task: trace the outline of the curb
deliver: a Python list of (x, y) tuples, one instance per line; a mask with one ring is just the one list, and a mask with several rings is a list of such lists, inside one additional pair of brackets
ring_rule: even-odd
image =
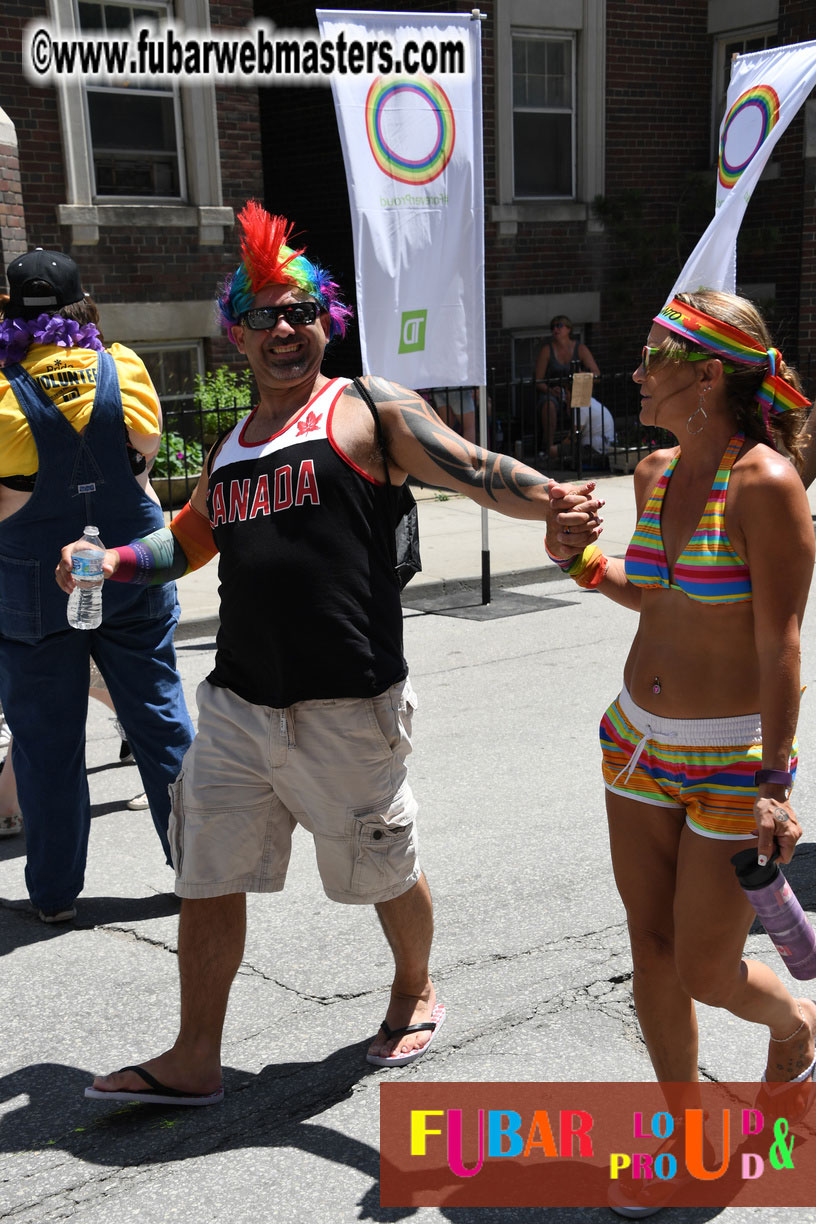
[[(411, 608), (413, 594), (418, 598), (427, 599), (458, 593), (481, 593), (481, 577), (435, 580), (407, 587), (402, 593), (403, 606)], [(491, 574), (491, 591), (563, 579), (563, 573), (556, 567), (550, 565)], [(182, 616), (176, 629), (175, 640), (182, 641), (209, 635), (215, 637), (220, 623), (219, 615), (213, 613)]]
[[(481, 577), (435, 580), (408, 585), (401, 594), (403, 606), (409, 609), (413, 608), (413, 603), (456, 594), (481, 594)], [(519, 569), (491, 574), (491, 592), (517, 587), (563, 580), (564, 574), (554, 565)], [(183, 641), (205, 636), (215, 638), (221, 620), (215, 612), (201, 615), (182, 616), (175, 633), (175, 641)]]

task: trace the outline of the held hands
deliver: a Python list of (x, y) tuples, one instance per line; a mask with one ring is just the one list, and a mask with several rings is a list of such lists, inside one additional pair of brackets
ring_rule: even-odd
[(793, 856), (796, 844), (802, 835), (802, 829), (788, 799), (775, 799), (760, 795), (753, 806), (758, 833), (757, 853), (759, 864), (763, 865), (770, 860), (775, 850), (778, 850), (780, 863), (789, 863)]
[[(72, 559), (74, 551), (88, 549), (87, 541), (80, 539), (62, 549), (60, 561), (55, 570), (55, 579), (58, 585), (65, 593), (70, 595), (76, 586), (72, 571)], [(115, 573), (119, 563), (119, 554), (114, 550), (105, 550), (102, 567), (104, 579), (108, 579)]]
[(606, 501), (590, 496), (595, 488), (595, 482), (589, 482), (579, 487), (552, 482), (549, 487), (550, 505), (547, 521), (546, 545), (551, 555), (565, 559), (580, 553), (588, 545), (596, 541), (602, 531), (601, 520), (598, 513)]

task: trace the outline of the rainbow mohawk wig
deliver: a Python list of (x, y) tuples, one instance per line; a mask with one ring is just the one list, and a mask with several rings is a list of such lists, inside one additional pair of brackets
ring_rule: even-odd
[(226, 282), (217, 300), (223, 324), (228, 328), (239, 322), (242, 315), (251, 308), (256, 294), (268, 285), (283, 284), (298, 288), (309, 294), (331, 316), (330, 339), (344, 335), (353, 310), (342, 302), (339, 287), (326, 269), (314, 264), (305, 257), (304, 249), (294, 250), (286, 245), (294, 226), (283, 217), (271, 216), (257, 201), (249, 200), (238, 216), (243, 232), (241, 247), (243, 260), (235, 272)]

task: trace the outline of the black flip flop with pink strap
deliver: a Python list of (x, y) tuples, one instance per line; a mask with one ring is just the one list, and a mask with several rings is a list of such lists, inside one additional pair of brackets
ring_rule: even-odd
[(405, 1053), (400, 1053), (385, 1057), (377, 1055), (367, 1054), (366, 1061), (371, 1064), (384, 1067), (393, 1067), (405, 1065), (415, 1061), (427, 1052), (443, 1023), (446, 1016), (445, 1004), (437, 1003), (432, 1013), (430, 1021), (393, 1029), (383, 1020), (381, 1027), (388, 1040), (404, 1036), (411, 1033), (426, 1031), (430, 1031), (431, 1035), (427, 1043), (423, 1046)]

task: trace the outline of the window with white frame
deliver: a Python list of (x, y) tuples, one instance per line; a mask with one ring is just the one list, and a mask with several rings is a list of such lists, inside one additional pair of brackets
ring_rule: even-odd
[[(69, 228), (69, 241), (78, 245), (98, 243), (102, 227), (197, 227), (200, 244), (223, 245), (225, 229), (234, 223), (234, 211), (223, 203), (215, 85), (209, 81), (143, 88), (142, 83), (119, 81), (109, 87), (86, 84), (79, 73), (60, 76), (55, 87), (59, 109), (65, 179), (65, 199), (57, 208), (58, 223)], [(109, 30), (115, 38), (131, 26), (160, 25), (170, 17), (189, 30), (208, 30), (210, 15), (209, 0), (45, 0), (48, 18), (64, 37), (93, 29)]]
[[(113, 197), (179, 199), (185, 195), (182, 129), (178, 91), (171, 86), (155, 86), (138, 83), (118, 87), (87, 85), (84, 90), (86, 111), (92, 156), (95, 198)], [(116, 0), (79, 0), (78, 12), (81, 31), (108, 31), (115, 37), (147, 23), (160, 28), (172, 14), (165, 3), (129, 3)]]
[(499, 236), (512, 236), (521, 222), (585, 222), (589, 230), (599, 225), (590, 212), (590, 204), (605, 188), (606, 0), (560, 0), (546, 4), (539, 0), (501, 0), (496, 6), (495, 71), (496, 125), (496, 199), (489, 205), (488, 220), (497, 224)]
[(529, 31), (512, 31), (513, 152), (513, 185), (515, 198), (573, 198), (575, 194), (575, 109), (574, 36), (558, 36)]
[(204, 374), (203, 348), (201, 342), (142, 343), (134, 341), (132, 347), (143, 360), (161, 402), (167, 428), (179, 429), (179, 422), (182, 415), (195, 409), (195, 376)]

